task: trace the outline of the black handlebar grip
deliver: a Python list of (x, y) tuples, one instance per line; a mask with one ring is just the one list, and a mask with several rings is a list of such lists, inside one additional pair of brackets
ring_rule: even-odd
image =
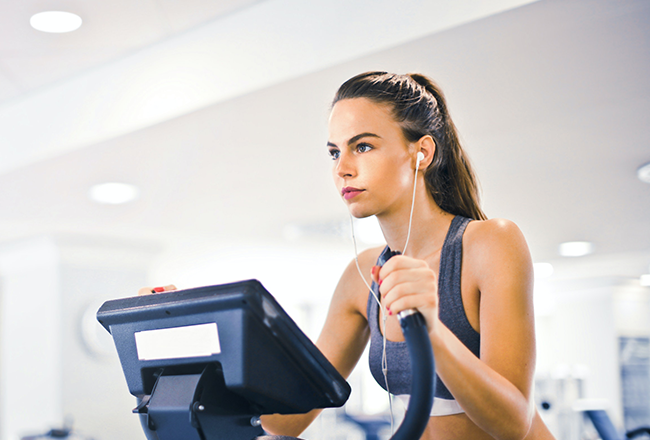
[(424, 317), (416, 310), (410, 309), (400, 312), (398, 316), (410, 356), (412, 385), (411, 394), (407, 411), (403, 421), (391, 440), (410, 440), (419, 439), (424, 432), (429, 420), (435, 393), (435, 365), (432, 347)]

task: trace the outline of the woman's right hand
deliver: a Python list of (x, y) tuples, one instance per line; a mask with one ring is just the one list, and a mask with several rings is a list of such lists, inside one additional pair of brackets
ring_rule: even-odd
[(162, 287), (143, 287), (138, 290), (138, 296), (148, 295), (160, 293), (177, 290), (176, 286), (172, 284), (173, 285), (169, 285)]

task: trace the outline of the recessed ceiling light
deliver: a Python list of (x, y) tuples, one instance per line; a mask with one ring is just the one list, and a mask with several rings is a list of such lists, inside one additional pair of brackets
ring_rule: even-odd
[(73, 31), (79, 28), (82, 23), (82, 19), (77, 15), (72, 13), (60, 11), (48, 11), (35, 14), (30, 19), (30, 23), (33, 28), (42, 32), (55, 33), (64, 33)]
[(130, 184), (113, 182), (93, 185), (89, 191), (89, 196), (94, 202), (109, 204), (120, 204), (127, 203), (136, 199), (139, 197), (140, 191), (138, 187)]
[(593, 243), (584, 241), (575, 241), (573, 242), (567, 242), (560, 244), (559, 248), (559, 252), (561, 256), (571, 257), (575, 257), (584, 256), (593, 253), (594, 249)]
[(637, 172), (637, 176), (641, 181), (646, 183), (650, 183), (650, 162), (638, 168)]

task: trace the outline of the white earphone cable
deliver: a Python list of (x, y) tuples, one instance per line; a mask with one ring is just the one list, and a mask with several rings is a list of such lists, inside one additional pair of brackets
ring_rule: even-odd
[(419, 164), (421, 160), (421, 154), (423, 153), (418, 153), (418, 159), (416, 163), (415, 174), (413, 188), (412, 202), (410, 211), (408, 229), (407, 233), (407, 237), (402, 254), (405, 256), (410, 237), (414, 207), (414, 204), (416, 195), (417, 175)]
[[(388, 369), (386, 351), (387, 340), (386, 333), (386, 325), (387, 315), (385, 309), (382, 305), (378, 295), (367, 282), (361, 271), (358, 259), (358, 253), (354, 228), (353, 215), (349, 213), (350, 219), (350, 223), (355, 255), (355, 261), (358, 272), (362, 280), (375, 299), (379, 307), (381, 313), (382, 323), (383, 344), (381, 365), (389, 401), (389, 405), (391, 426), (391, 435), (394, 434), (394, 420), (392, 400), (390, 393), (387, 377)], [(418, 152), (415, 170), (412, 201), (409, 218), (407, 237), (405, 245), (402, 254), (405, 254), (409, 242), (413, 216), (417, 182), (417, 174), (420, 162), (423, 158), (423, 154)], [(368, 319), (372, 319), (369, 315)]]
[(388, 317), (382, 304), (377, 294), (368, 283), (362, 273), (358, 260), (358, 254), (355, 234), (354, 229), (353, 218), (350, 212), (350, 222), (355, 254), (355, 261), (358, 272), (362, 280), (370, 292), (377, 303), (381, 314), (383, 343), (381, 366), (388, 397), (389, 405), (391, 428), (391, 436), (394, 432), (394, 419), (392, 403), (387, 377), (388, 369), (386, 351), (387, 340), (386, 335), (386, 322)]

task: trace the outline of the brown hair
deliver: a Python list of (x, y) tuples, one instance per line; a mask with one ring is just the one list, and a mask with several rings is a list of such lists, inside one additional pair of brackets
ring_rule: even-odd
[(478, 220), (488, 219), (480, 207), (479, 198), (478, 183), (468, 158), (460, 143), (455, 126), (448, 113), (446, 103), (442, 92), (436, 84), (424, 75), (416, 74), (401, 75), (384, 72), (368, 72), (356, 76), (345, 82), (336, 93), (332, 106), (342, 99), (366, 98), (378, 103), (387, 104), (392, 107), (393, 118), (401, 125), (404, 136), (410, 142), (416, 142), (424, 136), (429, 135), (435, 140), (436, 148), (432, 162), (425, 172), (425, 180), (427, 188), (438, 206), (446, 212)]

